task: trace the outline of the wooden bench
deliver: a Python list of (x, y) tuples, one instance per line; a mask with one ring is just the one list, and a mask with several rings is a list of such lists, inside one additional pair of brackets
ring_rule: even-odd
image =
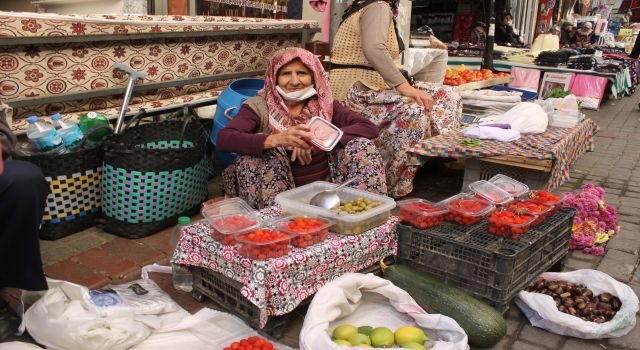
[(289, 46), (302, 46), (319, 29), (316, 21), (280, 20), (256, 18), (116, 15), (76, 16), (28, 13), (0, 12), (0, 101), (14, 108), (12, 128), (18, 134), (25, 132), (27, 127), (25, 118), (31, 115), (48, 116), (59, 112), (67, 119), (74, 119), (89, 111), (103, 112), (110, 118), (116, 118), (119, 113), (128, 79), (128, 75), (112, 68), (117, 62), (128, 65), (137, 71), (146, 73), (146, 78), (136, 85), (127, 113), (133, 114), (143, 108), (147, 110), (174, 109), (186, 104), (198, 105), (213, 104), (218, 94), (233, 80), (244, 77), (263, 76), (271, 54), (279, 49)]

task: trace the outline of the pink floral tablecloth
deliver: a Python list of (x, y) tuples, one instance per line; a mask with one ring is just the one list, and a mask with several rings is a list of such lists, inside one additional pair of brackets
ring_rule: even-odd
[[(238, 247), (222, 245), (211, 237), (211, 227), (203, 222), (190, 225), (183, 231), (172, 260), (173, 263), (196, 266), (211, 270), (242, 283), (241, 294), (260, 309), (260, 327), (265, 327), (268, 317), (281, 315), (291, 312), (306, 299), (314, 294), (325, 284), (348, 272), (360, 271), (377, 263), (381, 259), (397, 252), (397, 236), (396, 225), (399, 218), (392, 216), (385, 224), (361, 234), (349, 236), (330, 233), (325, 241), (306, 248), (293, 248), (288, 255), (263, 261), (255, 261), (238, 255)], [(281, 214), (281, 208), (274, 207), (265, 209), (260, 212), (262, 220), (269, 219)]]

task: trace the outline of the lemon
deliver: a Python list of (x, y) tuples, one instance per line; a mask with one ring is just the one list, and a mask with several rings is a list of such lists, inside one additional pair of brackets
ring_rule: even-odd
[(385, 327), (378, 327), (373, 329), (370, 335), (371, 340), (371, 344), (375, 347), (380, 348), (389, 348), (393, 346), (394, 342), (394, 336), (393, 332), (389, 329)]
[(354, 326), (350, 325), (341, 325), (337, 327), (336, 327), (333, 332), (333, 339), (336, 340), (346, 340), (355, 335), (358, 333), (358, 329)]
[(370, 345), (366, 344), (361, 344), (356, 347), (358, 348), (374, 348)]
[(347, 340), (354, 346), (367, 345), (371, 345), (371, 343), (370, 338), (366, 335), (360, 334), (356, 334), (351, 337)]
[(424, 350), (428, 349), (424, 346), (418, 343), (412, 342), (408, 343), (406, 343), (402, 345), (402, 347), (407, 349), (414, 350)]
[(349, 342), (345, 340), (339, 339), (333, 341), (338, 345), (342, 345), (351, 346), (353, 345)]
[(373, 327), (369, 326), (360, 326), (362, 327), (358, 327), (358, 333), (363, 334), (369, 336), (373, 329)]
[(395, 341), (397, 345), (403, 346), (408, 343), (413, 343), (424, 344), (428, 340), (429, 340), (422, 329), (412, 326), (403, 326), (405, 327), (398, 328), (395, 333)]

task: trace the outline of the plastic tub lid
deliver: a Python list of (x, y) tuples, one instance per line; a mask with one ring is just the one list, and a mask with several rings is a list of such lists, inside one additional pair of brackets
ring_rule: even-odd
[(500, 205), (505, 204), (513, 200), (513, 196), (499, 187), (485, 180), (480, 180), (482, 181), (477, 181), (470, 184), (469, 187), (471, 190), (483, 198), (495, 204)]
[[(527, 198), (535, 202), (537, 202), (549, 205), (557, 205), (564, 202), (567, 198), (567, 196), (565, 193), (557, 194), (553, 194), (547, 191), (541, 190), (530, 192)], [(555, 196), (556, 197), (560, 197), (556, 200), (544, 200), (544, 199), (540, 197), (539, 193), (544, 193)]]
[[(280, 232), (269, 227), (260, 226), (256, 228), (239, 233), (234, 235), (234, 238), (239, 242), (258, 246), (262, 246), (281, 242), (288, 241), (292, 238), (290, 235), (286, 233)], [(263, 230), (272, 232), (273, 236), (271, 239), (260, 242), (252, 241), (252, 235), (255, 235), (257, 231), (263, 231)]]
[(337, 144), (343, 135), (343, 131), (341, 129), (322, 118), (318, 117), (313, 117), (308, 125), (314, 138), (310, 142), (319, 148), (325, 151), (331, 151)]
[[(308, 216), (290, 216), (278, 220), (273, 223), (272, 226), (281, 232), (294, 236), (312, 234), (327, 229), (336, 223), (330, 220)], [(309, 226), (302, 223), (300, 219), (314, 220), (316, 223)]]
[[(532, 214), (540, 216), (541, 215), (543, 215), (547, 213), (553, 209), (553, 205), (546, 204), (524, 199), (520, 199), (513, 202), (509, 204), (508, 208), (511, 209), (525, 209)], [(522, 206), (521, 202), (522, 203), (530, 203), (541, 206), (545, 207), (546, 209), (537, 210), (533, 210), (530, 208), (526, 206)]]
[(244, 231), (258, 226), (259, 224), (256, 212), (243, 200), (238, 198), (231, 198), (205, 206), (200, 212), (203, 216), (215, 230), (223, 234), (231, 234), (240, 231)]
[(527, 220), (521, 223), (500, 223), (501, 225), (505, 225), (513, 228), (514, 227), (523, 227), (529, 225), (535, 221), (538, 217), (538, 215), (536, 215), (528, 211), (522, 210), (523, 211), (505, 208), (501, 208), (497, 210), (496, 210), (489, 219), (491, 221), (492, 217), (498, 213), (505, 212), (513, 212), (517, 214), (529, 216), (530, 218)]
[(493, 184), (515, 197), (521, 196), (529, 192), (529, 187), (525, 184), (507, 176), (502, 174), (498, 174), (487, 181)]
[(448, 212), (448, 208), (440, 203), (435, 203), (424, 199), (414, 198), (412, 199), (408, 199), (402, 200), (397, 202), (397, 206), (401, 209), (408, 210), (415, 213), (418, 212), (423, 215), (439, 215)]
[(466, 215), (473, 216), (484, 216), (494, 210), (495, 206), (491, 202), (481, 199), (472, 197), (472, 196), (466, 193), (462, 193), (444, 200), (438, 204), (446, 205), (449, 210), (459, 212)]

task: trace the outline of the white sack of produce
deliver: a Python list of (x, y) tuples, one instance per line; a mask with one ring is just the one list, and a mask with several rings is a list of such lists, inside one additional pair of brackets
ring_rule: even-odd
[(29, 308), (25, 314), (26, 327), (33, 338), (50, 349), (95, 350), (110, 349), (114, 350), (127, 349), (141, 342), (149, 336), (151, 332), (148, 323), (156, 327), (161, 324), (156, 316), (149, 316), (135, 315), (130, 308), (119, 307), (109, 316), (101, 316), (91, 304), (90, 292), (86, 287), (63, 281), (48, 280), (49, 289), (44, 296)]
[(308, 309), (300, 335), (299, 343), (301, 350), (315, 350), (350, 349), (346, 346), (334, 343), (331, 338), (332, 331), (338, 326), (348, 324), (356, 326), (386, 327), (393, 331), (403, 326), (417, 326), (423, 329), (431, 341), (427, 342), (430, 350), (464, 350), (469, 349), (465, 332), (452, 318), (437, 314), (429, 314), (420, 307), (407, 292), (395, 286), (389, 281), (371, 274), (348, 273), (327, 284), (316, 293)]
[(554, 281), (560, 280), (583, 285), (590, 289), (594, 296), (603, 293), (609, 293), (619, 298), (621, 302), (621, 308), (610, 321), (599, 323), (585, 321), (577, 317), (559, 311), (552, 297), (541, 293), (521, 291), (516, 298), (516, 303), (523, 312), (533, 326), (545, 329), (557, 334), (586, 339), (595, 339), (617, 337), (625, 335), (635, 327), (636, 313), (639, 309), (639, 299), (631, 288), (600, 271), (585, 269), (570, 272), (560, 273), (547, 272), (541, 275), (543, 279)]
[(482, 125), (489, 124), (507, 124), (511, 125), (511, 128), (517, 130), (522, 134), (537, 134), (546, 131), (548, 124), (548, 116), (540, 105), (530, 102), (521, 102), (505, 113), (499, 115), (484, 117), (481, 122)]

